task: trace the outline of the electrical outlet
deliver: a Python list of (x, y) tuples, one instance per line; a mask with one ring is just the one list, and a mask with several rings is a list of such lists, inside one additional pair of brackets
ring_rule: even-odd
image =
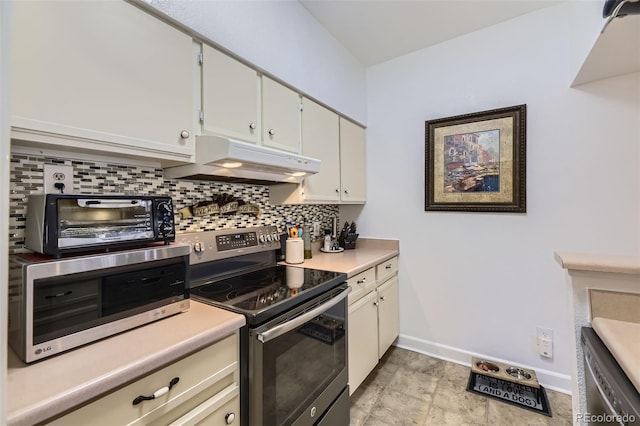
[(321, 222), (313, 222), (313, 233), (314, 237), (318, 238), (320, 237), (321, 229), (320, 231), (321, 226)]
[(553, 357), (553, 330), (548, 328), (537, 327), (537, 343), (538, 351), (541, 356), (550, 358)]
[(73, 193), (73, 166), (67, 165), (45, 164), (44, 167), (44, 193)]

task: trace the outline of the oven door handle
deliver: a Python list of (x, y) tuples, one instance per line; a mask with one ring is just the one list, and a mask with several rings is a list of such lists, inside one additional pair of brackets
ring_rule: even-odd
[(302, 325), (328, 309), (336, 305), (348, 296), (347, 295), (351, 292), (351, 287), (347, 287), (346, 289), (328, 301), (297, 317), (289, 321), (279, 325), (264, 332), (257, 334), (257, 338), (260, 342), (265, 343), (278, 337)]

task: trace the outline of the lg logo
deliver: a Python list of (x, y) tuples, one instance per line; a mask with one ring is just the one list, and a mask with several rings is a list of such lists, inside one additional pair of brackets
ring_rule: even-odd
[(35, 355), (39, 355), (46, 352), (50, 351), (52, 348), (53, 347), (49, 346), (45, 348), (40, 348), (36, 349), (35, 354)]

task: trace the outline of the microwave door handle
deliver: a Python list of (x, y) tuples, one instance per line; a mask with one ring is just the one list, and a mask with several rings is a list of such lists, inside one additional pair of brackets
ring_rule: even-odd
[(260, 342), (265, 343), (278, 337), (302, 325), (328, 309), (334, 306), (346, 298), (351, 291), (351, 287), (348, 287), (338, 295), (328, 301), (301, 315), (289, 321), (279, 325), (264, 332), (257, 334), (257, 338)]

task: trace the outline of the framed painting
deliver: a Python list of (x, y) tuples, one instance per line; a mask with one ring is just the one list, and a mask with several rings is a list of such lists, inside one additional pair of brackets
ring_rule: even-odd
[(518, 105), (510, 107), (426, 121), (425, 126), (425, 211), (503, 212), (526, 213), (526, 105)]

